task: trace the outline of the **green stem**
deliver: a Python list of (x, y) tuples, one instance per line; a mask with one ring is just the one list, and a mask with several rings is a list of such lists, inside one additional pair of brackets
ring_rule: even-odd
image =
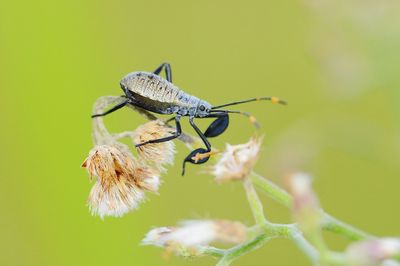
[(251, 179), (245, 178), (243, 182), (249, 204), (255, 220), (258, 227), (262, 229), (265, 234), (272, 237), (277, 236), (281, 236), (285, 237), (289, 236), (290, 225), (279, 224), (275, 224), (268, 221), (264, 214), (263, 206), (253, 185)]
[(217, 266), (224, 266), (229, 265), (236, 259), (241, 256), (262, 246), (268, 241), (270, 240), (270, 237), (269, 237), (264, 234), (259, 236), (258, 236), (251, 240), (240, 245), (239, 245), (227, 250), (226, 253), (218, 263)]
[(265, 178), (254, 172), (252, 172), (250, 176), (251, 179), (254, 185), (265, 192), (268, 196), (277, 202), (285, 206), (286, 207), (291, 208), (292, 204), (292, 198), (290, 194), (269, 180)]
[(303, 253), (308, 257), (312, 264), (313, 265), (318, 265), (319, 263), (319, 254), (317, 250), (305, 239), (302, 233), (298, 230), (293, 230), (292, 229), (290, 238)]
[[(361, 240), (373, 238), (374, 237), (365, 232), (339, 220), (321, 210), (324, 216), (324, 220), (322, 225), (322, 229), (324, 230), (333, 232), (343, 236), (351, 240)], [(250, 177), (254, 185), (265, 192), (269, 197), (283, 205), (289, 208), (293, 207), (292, 206), (292, 198), (290, 194), (284, 190), (279, 187), (271, 181), (261, 176), (254, 172), (253, 171)]]
[(227, 252), (223, 249), (220, 249), (215, 247), (209, 246), (205, 246), (200, 250), (201, 254), (208, 255), (218, 258), (219, 258), (223, 257), (226, 253)]
[(324, 219), (322, 225), (322, 229), (342, 235), (353, 241), (356, 241), (370, 239), (376, 238), (375, 237), (361, 230), (343, 222), (332, 216), (326, 213), (324, 213)]
[(243, 182), (247, 198), (256, 223), (261, 227), (265, 227), (265, 222), (267, 221), (264, 215), (263, 206), (258, 196), (250, 179), (246, 178), (245, 178), (244, 182)]

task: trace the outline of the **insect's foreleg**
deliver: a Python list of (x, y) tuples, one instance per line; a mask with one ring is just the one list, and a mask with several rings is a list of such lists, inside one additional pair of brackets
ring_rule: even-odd
[(182, 133), (181, 126), (180, 122), (181, 116), (176, 116), (175, 119), (176, 126), (176, 130), (175, 134), (170, 136), (158, 139), (151, 140), (141, 143), (135, 145), (135, 147), (139, 147), (147, 144), (154, 143), (160, 143), (172, 140), (179, 137)]
[(154, 74), (159, 75), (163, 68), (165, 69), (165, 73), (167, 81), (171, 82), (172, 84), (172, 72), (170, 64), (165, 62), (166, 63), (162, 63), (155, 71), (153, 71)]
[(104, 116), (113, 112), (119, 109), (120, 109), (129, 103), (129, 99), (127, 99), (127, 100), (113, 107), (109, 110), (103, 113), (99, 114), (95, 114), (91, 116), (93, 118), (97, 117)]

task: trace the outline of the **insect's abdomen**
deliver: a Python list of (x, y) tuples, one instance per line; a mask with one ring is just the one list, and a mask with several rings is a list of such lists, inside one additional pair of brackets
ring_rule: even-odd
[(139, 95), (155, 101), (166, 103), (175, 103), (179, 95), (183, 93), (180, 89), (171, 83), (159, 76), (151, 73), (141, 72), (137, 72), (130, 75), (123, 80), (127, 83), (129, 90)]

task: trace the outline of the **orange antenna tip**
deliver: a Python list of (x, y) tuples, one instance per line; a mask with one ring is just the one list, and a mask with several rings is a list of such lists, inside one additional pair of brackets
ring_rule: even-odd
[(281, 98), (275, 97), (271, 97), (271, 102), (273, 103), (277, 103), (285, 105), (288, 103), (286, 101), (279, 99)]

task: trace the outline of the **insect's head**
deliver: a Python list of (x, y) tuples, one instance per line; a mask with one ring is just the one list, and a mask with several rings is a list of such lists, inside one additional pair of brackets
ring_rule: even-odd
[(211, 104), (205, 101), (200, 101), (197, 107), (197, 116), (200, 117), (204, 117), (208, 116), (212, 108)]

